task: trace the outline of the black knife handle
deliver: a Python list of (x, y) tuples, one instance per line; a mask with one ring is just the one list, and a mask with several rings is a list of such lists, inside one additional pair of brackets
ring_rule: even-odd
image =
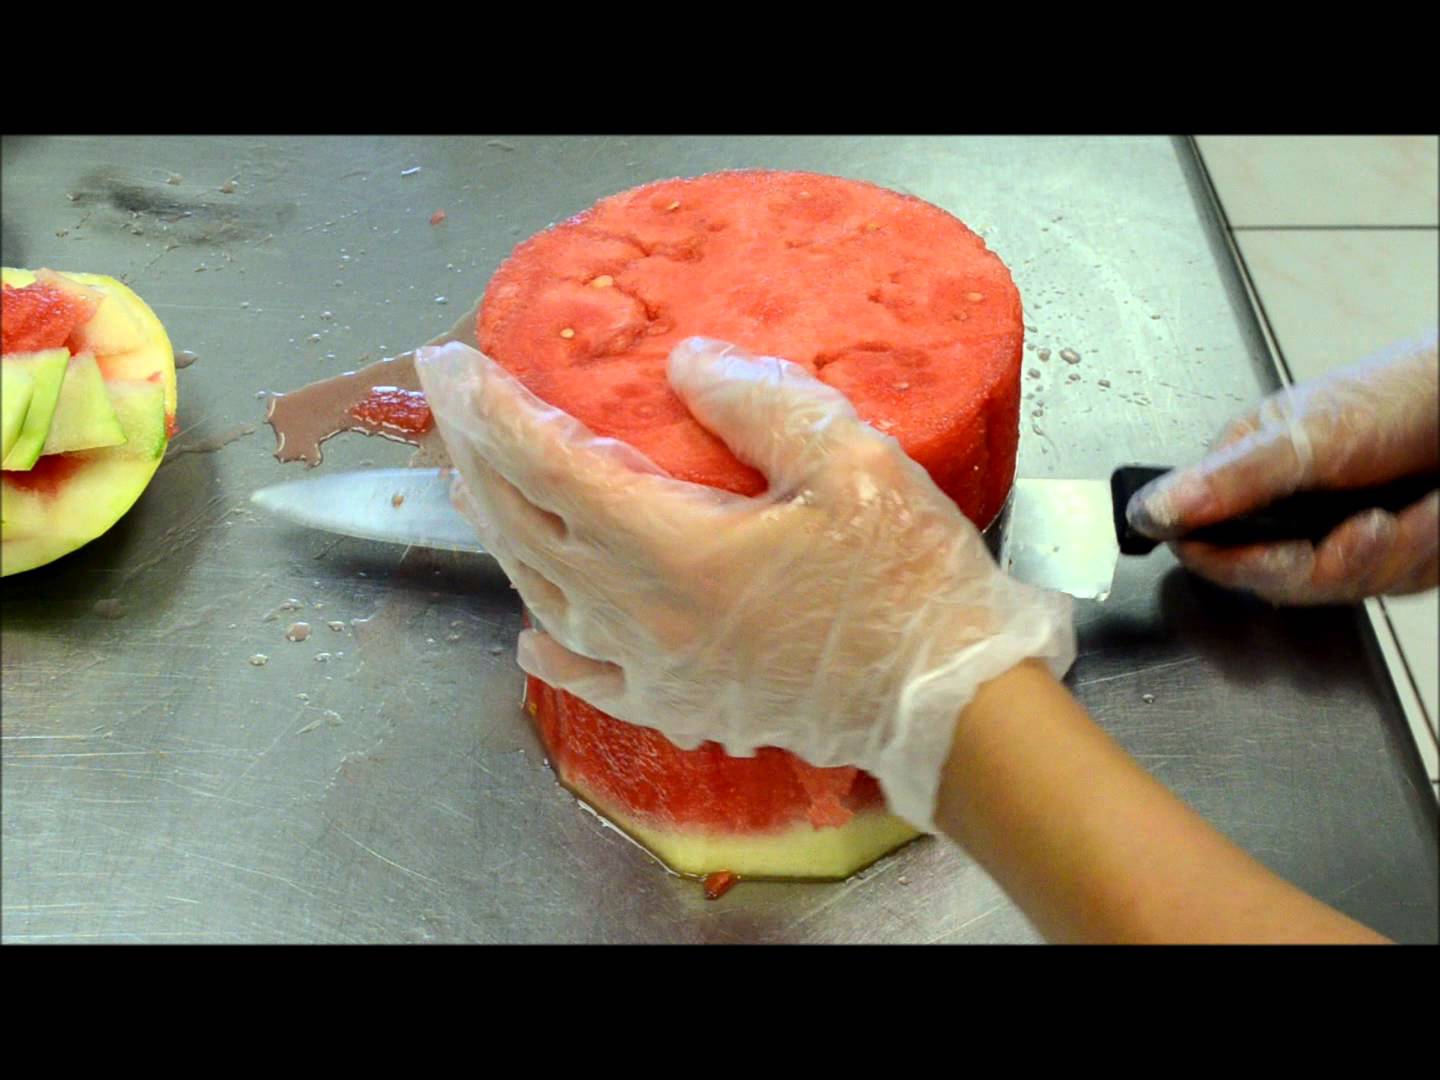
[[(1422, 474), (1367, 488), (1303, 491), (1244, 515), (1201, 528), (1182, 538), (1229, 546), (1303, 539), (1317, 543), (1348, 518), (1374, 507), (1398, 514), (1440, 487), (1440, 474)], [(1116, 469), (1111, 478), (1114, 523), (1120, 550), (1125, 555), (1147, 555), (1159, 542), (1132, 529), (1126, 518), (1126, 509), (1133, 494), (1146, 484), (1172, 470), (1165, 468), (1132, 466)]]

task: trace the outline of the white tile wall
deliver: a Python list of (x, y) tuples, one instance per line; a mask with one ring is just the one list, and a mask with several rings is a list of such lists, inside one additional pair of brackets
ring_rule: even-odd
[(1200, 136), (1197, 141), (1232, 227), (1323, 226), (1435, 226), (1440, 223), (1440, 200), (1437, 196), (1437, 136)]

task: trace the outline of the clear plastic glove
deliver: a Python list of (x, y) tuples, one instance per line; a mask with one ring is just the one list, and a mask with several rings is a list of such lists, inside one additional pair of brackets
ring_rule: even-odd
[(544, 628), (521, 636), (518, 661), (524, 670), (622, 720), (657, 729), (685, 749), (713, 739), (734, 756), (748, 756), (763, 745), (784, 748), (817, 766), (858, 766), (878, 777), (895, 813), (930, 830), (939, 778), (958, 716), (983, 683), (1034, 656), (1062, 675), (1076, 656), (1069, 598), (1025, 586), (1000, 573), (976, 529), (895, 442), (859, 420), (846, 398), (788, 361), (751, 357), (722, 343), (692, 338), (676, 347), (668, 365), (671, 383), (696, 418), (769, 479), (769, 493), (754, 499), (674, 480), (629, 446), (593, 434), (577, 421), (539, 400), (491, 360), (460, 344), (420, 350), (419, 376), (460, 479), (455, 499)]
[[(1371, 486), (1436, 468), (1440, 463), (1440, 365), (1434, 338), (1280, 391), (1230, 424), (1198, 465), (1172, 472), (1137, 492), (1126, 509), (1130, 525), (1155, 539), (1169, 539), (1263, 506), (1301, 490)], [(1440, 535), (1440, 495), (1432, 494), (1397, 515), (1376, 509), (1351, 517), (1317, 545), (1305, 541), (1223, 548), (1190, 540), (1172, 545), (1179, 559), (1192, 570), (1220, 584), (1250, 591), (1276, 604), (1352, 603), (1369, 596), (1413, 592), (1436, 586), (1437, 539)]]

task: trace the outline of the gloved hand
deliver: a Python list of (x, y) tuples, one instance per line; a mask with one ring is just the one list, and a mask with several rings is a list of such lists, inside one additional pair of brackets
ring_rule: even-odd
[[(1435, 469), (1440, 463), (1440, 371), (1434, 338), (1277, 392), (1252, 411), (1231, 422), (1199, 464), (1167, 474), (1136, 493), (1126, 510), (1130, 525), (1155, 539), (1168, 539), (1263, 506), (1301, 490), (1368, 486)], [(1379, 509), (1353, 516), (1316, 545), (1305, 541), (1223, 548), (1192, 541), (1172, 545), (1179, 559), (1192, 570), (1220, 584), (1250, 591), (1277, 604), (1351, 603), (1372, 595), (1416, 592), (1437, 584), (1437, 539), (1440, 535), (1440, 496), (1432, 494), (1396, 516)]]
[(714, 739), (731, 755), (748, 756), (764, 745), (790, 750), (817, 767), (857, 765), (878, 777), (895, 813), (931, 831), (938, 781), (959, 714), (982, 684), (1030, 657), (1042, 658), (1061, 676), (1076, 656), (1069, 598), (1019, 584), (999, 572), (976, 529), (893, 440), (860, 421), (846, 398), (788, 361), (750, 356), (722, 343), (690, 338), (671, 355), (668, 378), (695, 417), (768, 478), (769, 492), (753, 499), (674, 480), (629, 446), (594, 435), (575, 419), (543, 403), (488, 358), (458, 343), (419, 351), (416, 369), (460, 478), (455, 499), (544, 628), (521, 636), (518, 661), (524, 670), (627, 722), (656, 728), (683, 749)]

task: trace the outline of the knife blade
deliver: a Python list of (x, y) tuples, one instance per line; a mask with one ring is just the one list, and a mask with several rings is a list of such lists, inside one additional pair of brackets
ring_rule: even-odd
[[(1131, 494), (1168, 469), (1127, 465), (1105, 480), (1017, 478), (1004, 513), (986, 535), (1000, 568), (1025, 583), (1065, 592), (1079, 599), (1102, 601), (1108, 597), (1119, 555), (1145, 556), (1157, 543), (1131, 530), (1124, 515)], [(471, 527), (450, 502), (451, 469), (397, 469), (341, 472), (306, 478), (256, 491), (251, 501), (272, 513), (306, 527), (369, 540), (452, 551), (487, 554)], [(1381, 487), (1338, 492), (1307, 492), (1194, 534), (1194, 538), (1228, 546), (1286, 539), (1319, 539), (1350, 516), (1373, 506), (1399, 513), (1440, 486), (1440, 476), (1410, 477)]]
[(420, 469), (398, 468), (339, 472), (310, 477), (262, 489), (252, 494), (252, 502), (273, 514), (305, 527), (363, 539), (459, 552), (486, 553), (468, 522), (455, 510), (450, 500), (451, 471), (447, 469)]

